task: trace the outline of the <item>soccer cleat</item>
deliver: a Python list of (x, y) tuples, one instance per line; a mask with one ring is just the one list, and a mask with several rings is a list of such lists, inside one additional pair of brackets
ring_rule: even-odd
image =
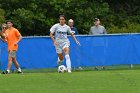
[(58, 60), (57, 63), (58, 67), (59, 66), (61, 65), (63, 61)]
[(10, 74), (10, 72), (6, 71), (6, 74)]
[(59, 66), (60, 66), (64, 60), (60, 60), (58, 57), (57, 64)]

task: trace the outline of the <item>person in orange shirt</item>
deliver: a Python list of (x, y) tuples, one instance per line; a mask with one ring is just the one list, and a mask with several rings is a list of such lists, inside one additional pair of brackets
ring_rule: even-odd
[(12, 61), (17, 69), (18, 73), (22, 73), (21, 69), (16, 59), (16, 53), (18, 49), (18, 43), (21, 41), (22, 37), (20, 33), (17, 29), (13, 27), (13, 22), (10, 20), (8, 20), (7, 23), (8, 28), (5, 32), (5, 40), (6, 38), (5, 42), (6, 41), (8, 45), (8, 66), (6, 71), (5, 74), (9, 74), (10, 72), (11, 67), (12, 65)]

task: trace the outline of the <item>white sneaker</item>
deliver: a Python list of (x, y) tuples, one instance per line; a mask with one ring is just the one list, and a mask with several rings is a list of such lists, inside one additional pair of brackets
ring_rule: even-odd
[(70, 69), (68, 69), (68, 73), (72, 73)]
[(5, 74), (10, 74), (10, 71), (6, 70)]

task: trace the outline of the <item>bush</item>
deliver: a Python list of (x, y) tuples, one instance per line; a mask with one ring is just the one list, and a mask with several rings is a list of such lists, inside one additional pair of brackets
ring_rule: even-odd
[(123, 27), (119, 27), (114, 25), (111, 25), (111, 26), (107, 28), (108, 33), (111, 33), (109, 34), (114, 33), (140, 33), (140, 24), (132, 23), (131, 23), (127, 24), (127, 25)]

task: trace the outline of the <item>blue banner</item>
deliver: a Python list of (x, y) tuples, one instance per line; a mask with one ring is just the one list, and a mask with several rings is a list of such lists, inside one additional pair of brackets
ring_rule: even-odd
[[(80, 41), (81, 45), (82, 46), (78, 46), (70, 36), (69, 38), (71, 43), (70, 50), (70, 55), (72, 63), (72, 67), (85, 66), (107, 66), (111, 65), (130, 64), (140, 64), (140, 34), (125, 34), (121, 35), (117, 34), (119, 35), (108, 35), (88, 36), (76, 36), (79, 41)], [(21, 42), (19, 44), (19, 48), (17, 54), (17, 59), (22, 69), (23, 68), (29, 69), (32, 68), (53, 68), (57, 67), (57, 62), (56, 64), (57, 59), (57, 55), (55, 51), (55, 48), (51, 39), (49, 38), (51, 37), (28, 37), (24, 38), (23, 38)], [(6, 44), (1, 41), (0, 42), (0, 61), (1, 69), (6, 69), (7, 65), (7, 61), (8, 56), (7, 49), (7, 44)]]

